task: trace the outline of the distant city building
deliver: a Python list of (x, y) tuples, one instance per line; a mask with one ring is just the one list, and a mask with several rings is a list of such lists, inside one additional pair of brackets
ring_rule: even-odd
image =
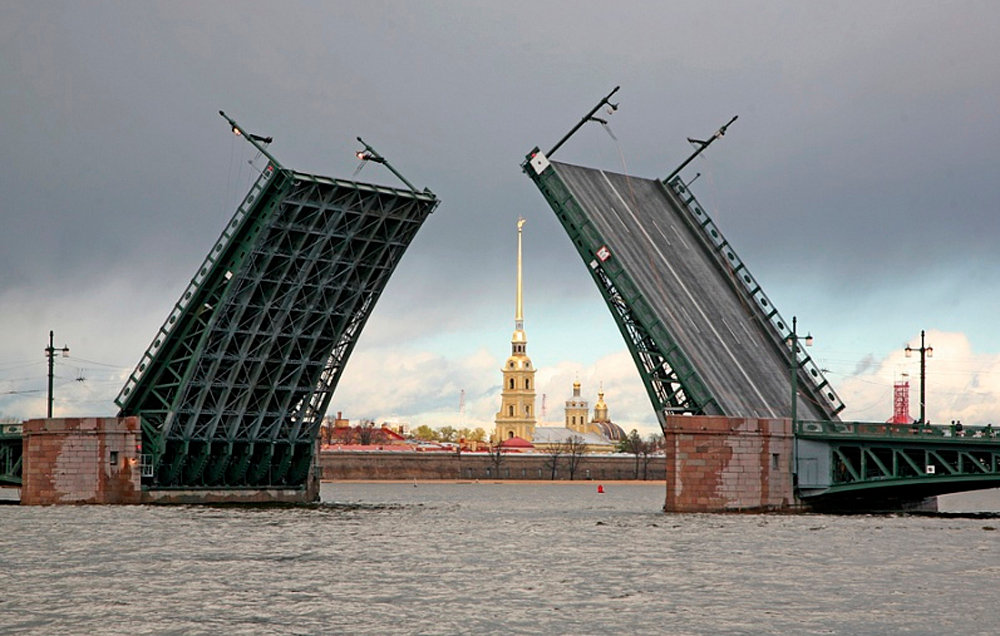
[(534, 378), (536, 370), (526, 352), (527, 339), (524, 328), (522, 282), (522, 241), (524, 218), (519, 218), (517, 225), (518, 234), (515, 327), (511, 341), (511, 353), (502, 370), (503, 381), (500, 410), (496, 413), (494, 439), (500, 441), (506, 449), (521, 451), (535, 449), (544, 451), (554, 449), (557, 445), (564, 446), (576, 437), (588, 453), (609, 453), (615, 450), (617, 441), (625, 438), (625, 432), (609, 419), (603, 391), (599, 393), (593, 418), (590, 419), (588, 402), (581, 397), (580, 382), (573, 383), (573, 394), (565, 403), (564, 425), (560, 426), (538, 426), (535, 414), (535, 391)]

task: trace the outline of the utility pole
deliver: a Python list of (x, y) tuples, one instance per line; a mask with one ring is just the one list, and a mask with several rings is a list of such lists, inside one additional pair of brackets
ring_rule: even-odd
[(792, 396), (791, 407), (791, 418), (793, 431), (795, 430), (797, 419), (798, 387), (798, 372), (799, 368), (798, 353), (800, 352), (799, 343), (801, 339), (808, 346), (812, 346), (813, 342), (813, 337), (809, 333), (805, 338), (801, 338), (797, 331), (797, 317), (793, 316), (793, 324), (791, 334), (786, 338), (786, 342), (790, 347), (790, 376)]
[(55, 353), (60, 350), (64, 357), (68, 356), (69, 348), (65, 345), (60, 349), (56, 349), (53, 344), (54, 338), (54, 332), (50, 329), (49, 345), (44, 350), (48, 359), (48, 389), (47, 412), (47, 418), (52, 419), (53, 403), (53, 370)]
[(925, 331), (921, 330), (921, 345), (918, 349), (908, 346), (904, 349), (906, 357), (910, 357), (913, 351), (918, 351), (920, 354), (920, 413), (919, 424), (922, 425), (926, 424), (925, 411), (925, 389), (926, 367), (926, 357), (933, 357), (933, 347), (925, 346)]

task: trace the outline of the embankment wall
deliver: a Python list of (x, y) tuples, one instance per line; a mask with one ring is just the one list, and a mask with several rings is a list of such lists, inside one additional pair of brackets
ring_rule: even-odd
[[(554, 477), (551, 456), (542, 454), (506, 454), (498, 467), (488, 455), (479, 453), (403, 452), (379, 451), (339, 451), (323, 450), (320, 455), (321, 476), (325, 480), (396, 480), (400, 479), (441, 480), (507, 479), (514, 480), (570, 480), (570, 471), (565, 456), (558, 458)], [(663, 481), (665, 474), (665, 460), (664, 456), (652, 457), (646, 465), (639, 459), (637, 472), (635, 456), (617, 455), (589, 455), (581, 457), (572, 478), (576, 480), (591, 480), (644, 479), (652, 481)]]

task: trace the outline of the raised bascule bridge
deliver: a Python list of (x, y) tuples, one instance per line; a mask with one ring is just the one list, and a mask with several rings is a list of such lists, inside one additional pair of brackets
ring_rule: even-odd
[(735, 117), (706, 141), (691, 140), (698, 149), (667, 178), (645, 178), (552, 160), (555, 152), (586, 122), (607, 122), (594, 116), (605, 105), (611, 113), (618, 107), (610, 102), (616, 87), (547, 153), (535, 147), (521, 166), (554, 211), (602, 295), (630, 351), (666, 437), (668, 461), (667, 510), (785, 509), (799, 507), (862, 509), (922, 506), (929, 497), (950, 492), (1000, 486), (1000, 446), (991, 429), (966, 430), (964, 436), (951, 435), (947, 427), (844, 422), (838, 418), (845, 405), (805, 349), (806, 339), (779, 313), (759, 283), (680, 176), (683, 168), (724, 133)]
[[(248, 500), (233, 493), (264, 493), (261, 500), (306, 501), (317, 496), (314, 466), (317, 432), (334, 390), (363, 327), (404, 252), (439, 200), (429, 189), (417, 190), (368, 144), (357, 157), (382, 164), (407, 187), (398, 188), (302, 173), (282, 166), (267, 150), (270, 139), (248, 133), (220, 112), (267, 160), (260, 174), (174, 306), (116, 399), (120, 417), (31, 420), (19, 426), (0, 431), (0, 481), (18, 484), (25, 473), (22, 503), (104, 502)], [(555, 161), (552, 156), (575, 132), (611, 103), (614, 89), (548, 152), (532, 149), (521, 166), (557, 215), (604, 299), (632, 355), (667, 441), (666, 511), (830, 509), (863, 510), (919, 507), (938, 494), (1000, 486), (1000, 443), (991, 427), (953, 431), (939, 425), (841, 422), (843, 403), (808, 353), (796, 323), (781, 316), (747, 266), (680, 176), (683, 168), (725, 133), (735, 117), (705, 142), (667, 178), (645, 178)], [(85, 485), (51, 469), (69, 459), (74, 465), (97, 464)]]
[(383, 164), (407, 186), (398, 188), (303, 173), (282, 166), (265, 148), (270, 139), (247, 133), (222, 112), (234, 131), (252, 143), (266, 160), (266, 165), (177, 302), (116, 399), (121, 416), (138, 416), (141, 422), (143, 490), (306, 489), (320, 423), (345, 365), (383, 289), (421, 225), (439, 202), (429, 189), (418, 191), (367, 144), (357, 158)]

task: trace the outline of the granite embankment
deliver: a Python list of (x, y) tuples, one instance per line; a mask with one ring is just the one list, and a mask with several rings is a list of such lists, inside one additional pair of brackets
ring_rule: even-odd
[(578, 464), (572, 469), (569, 456), (561, 455), (555, 458), (548, 454), (512, 454), (504, 456), (498, 465), (487, 453), (468, 453), (364, 451), (347, 451), (325, 450), (320, 453), (321, 479), (326, 480), (441, 480), (474, 479), (547, 480), (638, 480), (661, 481), (665, 480), (665, 457), (650, 457), (648, 463), (631, 455), (587, 455), (577, 458)]

